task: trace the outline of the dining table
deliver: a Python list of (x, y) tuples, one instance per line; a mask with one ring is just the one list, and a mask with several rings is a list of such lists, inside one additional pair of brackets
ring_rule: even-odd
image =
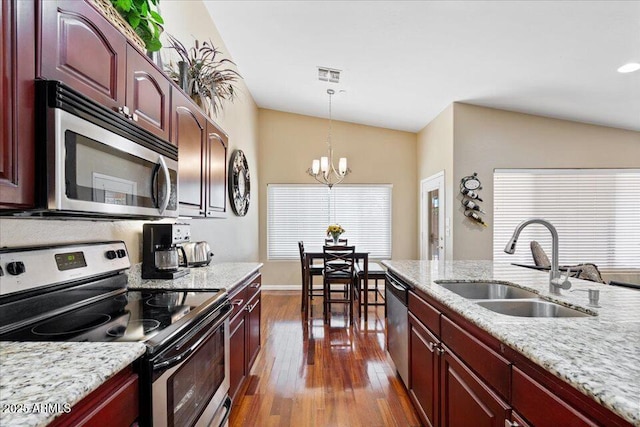
[[(303, 262), (306, 264), (304, 269), (305, 273), (302, 292), (302, 312), (303, 310), (305, 320), (307, 320), (309, 311), (308, 302), (309, 301), (308, 292), (310, 282), (313, 278), (310, 274), (310, 268), (313, 264), (314, 260), (324, 260), (324, 253), (322, 247), (312, 247), (307, 250), (306, 247), (303, 256)], [(359, 289), (359, 283), (357, 284), (358, 288), (358, 299), (361, 300), (360, 295), (360, 291), (363, 291), (365, 296), (363, 305), (364, 307), (364, 317), (365, 323), (368, 319), (368, 298), (366, 297), (368, 294), (368, 281), (369, 277), (368, 270), (369, 252), (356, 251), (354, 254), (355, 262), (360, 264), (360, 270), (359, 277), (354, 277), (355, 280), (363, 279), (363, 290)], [(360, 300), (358, 304), (362, 304)]]

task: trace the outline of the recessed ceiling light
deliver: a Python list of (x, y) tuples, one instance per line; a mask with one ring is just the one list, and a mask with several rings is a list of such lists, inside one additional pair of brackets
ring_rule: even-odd
[(640, 70), (640, 63), (635, 63), (631, 62), (633, 63), (628, 63), (618, 68), (617, 71), (621, 73), (628, 73)]

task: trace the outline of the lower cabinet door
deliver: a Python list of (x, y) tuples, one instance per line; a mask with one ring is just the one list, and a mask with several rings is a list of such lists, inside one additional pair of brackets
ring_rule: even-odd
[(229, 394), (234, 402), (242, 385), (247, 374), (246, 365), (246, 332), (245, 334), (246, 324), (244, 313), (240, 313), (237, 317), (233, 319), (230, 325), (230, 390)]
[(441, 426), (446, 427), (468, 426), (487, 427), (503, 427), (510, 416), (510, 407), (493, 392), (466, 366), (447, 347), (443, 346), (444, 350), (441, 366)]
[(439, 365), (440, 359), (438, 352), (440, 341), (419, 322), (411, 313), (409, 319), (410, 379), (409, 392), (418, 410), (420, 418), (425, 425), (430, 427), (438, 425), (439, 377)]
[[(512, 406), (533, 425), (560, 425), (568, 427), (585, 427), (599, 425), (594, 421), (592, 421), (582, 414), (575, 408), (571, 406), (542, 385), (514, 366), (513, 371)], [(544, 411), (538, 410), (545, 407)]]
[(255, 360), (260, 349), (260, 332), (261, 300), (261, 294), (259, 291), (256, 296), (248, 303), (248, 323), (247, 327), (248, 333), (248, 345), (247, 349), (248, 359), (248, 371), (249, 371)]

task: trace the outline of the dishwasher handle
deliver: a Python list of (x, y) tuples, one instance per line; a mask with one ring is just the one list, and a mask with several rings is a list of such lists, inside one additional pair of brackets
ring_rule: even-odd
[(395, 278), (387, 274), (387, 282), (390, 286), (388, 288), (389, 292), (391, 293), (401, 301), (404, 306), (407, 306), (408, 302), (408, 295), (409, 287)]

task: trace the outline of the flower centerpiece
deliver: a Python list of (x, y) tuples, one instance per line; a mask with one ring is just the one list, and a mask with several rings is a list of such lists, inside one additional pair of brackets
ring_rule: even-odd
[(333, 239), (333, 243), (337, 245), (340, 235), (342, 234), (346, 231), (345, 230), (341, 225), (337, 224), (332, 224), (328, 226), (327, 231), (327, 237), (331, 237)]

